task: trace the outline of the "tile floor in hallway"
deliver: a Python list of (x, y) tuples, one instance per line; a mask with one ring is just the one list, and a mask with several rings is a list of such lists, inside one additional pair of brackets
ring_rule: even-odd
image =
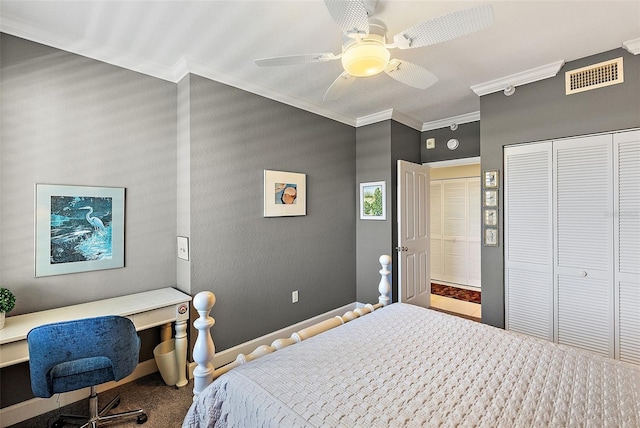
[(431, 306), (446, 311), (458, 313), (476, 318), (481, 318), (481, 305), (476, 303), (468, 302), (460, 300), (437, 295), (431, 294)]

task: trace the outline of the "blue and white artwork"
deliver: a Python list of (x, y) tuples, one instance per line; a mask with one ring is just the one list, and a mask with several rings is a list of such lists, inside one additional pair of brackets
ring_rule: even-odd
[(112, 235), (112, 221), (113, 199), (108, 197), (74, 196), (51, 196), (51, 244), (50, 255), (52, 264), (94, 260), (100, 260), (111, 259), (113, 254)]
[(124, 202), (125, 188), (57, 185), (41, 184), (37, 183), (35, 187), (36, 195), (36, 238), (35, 277), (75, 273), (124, 267)]

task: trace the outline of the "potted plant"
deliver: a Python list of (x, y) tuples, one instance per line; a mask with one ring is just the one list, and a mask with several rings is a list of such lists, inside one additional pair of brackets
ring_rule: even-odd
[(5, 288), (0, 288), (0, 329), (4, 327), (5, 321), (5, 314), (13, 309), (15, 305), (15, 297), (11, 291)]

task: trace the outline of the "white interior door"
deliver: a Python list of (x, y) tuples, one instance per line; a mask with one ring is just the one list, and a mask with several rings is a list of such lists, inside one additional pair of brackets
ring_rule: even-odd
[(468, 177), (466, 178), (438, 179), (430, 181), (430, 239), (431, 243), (430, 268), (432, 280), (477, 287), (481, 287), (481, 202), (480, 177)]
[(477, 287), (481, 287), (481, 236), (482, 232), (481, 223), (482, 219), (481, 204), (481, 185), (479, 176), (466, 179), (467, 185), (467, 255), (467, 266), (468, 274), (466, 284)]
[(430, 249), (430, 270), (432, 279), (440, 280), (444, 280), (444, 258), (443, 256), (444, 252), (442, 242), (443, 242), (442, 235), (443, 203), (442, 194), (443, 180), (435, 180), (430, 182), (430, 240), (431, 244)]
[(640, 364), (640, 214), (640, 146), (640, 130), (614, 134), (614, 160), (615, 173), (614, 210), (615, 232), (617, 245), (614, 246), (615, 258), (615, 305), (617, 309), (616, 328), (617, 339), (616, 357), (624, 361)]
[(610, 210), (613, 204), (612, 150), (612, 135), (598, 135), (554, 142), (554, 179), (556, 191), (554, 196), (556, 265), (554, 271), (558, 306), (556, 331), (558, 343), (579, 347), (612, 357), (614, 353), (613, 234), (613, 217)]
[(466, 179), (452, 179), (443, 181), (444, 220), (443, 223), (443, 230), (444, 266), (443, 279), (448, 282), (460, 284), (466, 284), (468, 276), (467, 233), (467, 214), (466, 210), (467, 206)]
[(398, 196), (397, 200), (398, 230), (398, 298), (399, 302), (409, 303), (425, 307), (430, 307), (430, 262), (429, 249), (430, 245), (429, 232), (429, 167), (400, 160), (398, 160)]
[(553, 242), (553, 215), (552, 141), (504, 148), (504, 202), (505, 218), (504, 222), (505, 234), (505, 301), (506, 329), (554, 341), (554, 301), (553, 278), (554, 261)]

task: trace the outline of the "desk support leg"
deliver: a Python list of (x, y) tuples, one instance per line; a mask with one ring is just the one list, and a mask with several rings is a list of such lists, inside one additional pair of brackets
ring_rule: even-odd
[(175, 328), (176, 332), (175, 339), (175, 344), (176, 360), (178, 368), (178, 379), (175, 387), (184, 387), (188, 382), (186, 375), (187, 339), (186, 329), (187, 327), (187, 320), (183, 320), (181, 321), (176, 321)]
[(167, 341), (171, 340), (172, 336), (172, 327), (173, 327), (171, 322), (166, 323), (160, 326), (160, 336), (161, 342)]

